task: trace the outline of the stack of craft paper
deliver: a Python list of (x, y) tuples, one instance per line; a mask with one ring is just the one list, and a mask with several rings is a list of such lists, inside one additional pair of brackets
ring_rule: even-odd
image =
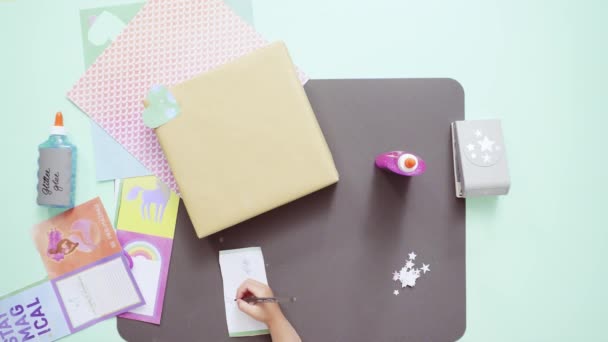
[[(82, 37), (83, 57), (85, 68), (88, 68), (122, 31), (131, 18), (141, 9), (144, 3), (130, 3), (121, 5), (82, 9), (80, 14)], [(110, 136), (95, 122), (91, 122), (91, 137), (93, 144), (96, 174), (96, 180), (101, 181), (142, 176), (151, 174), (145, 167)]]
[[(142, 123), (141, 116), (143, 109), (142, 100), (152, 85), (159, 84), (170, 86), (186, 80), (233, 60), (267, 44), (265, 40), (247, 23), (235, 13), (221, 0), (172, 1), (162, 0), (149, 0), (114, 41), (98, 58), (69, 92), (68, 97), (129, 152), (141, 162), (145, 168), (160, 178), (172, 189), (177, 191), (177, 186), (154, 132)], [(305, 83), (306, 77), (300, 73), (300, 81)]]
[(274, 43), (217, 69), (175, 86), (169, 89), (179, 106), (179, 115), (156, 129), (156, 133), (173, 171), (189, 214), (198, 236), (203, 237), (238, 223), (337, 182), (338, 176), (330, 151), (284, 44)]
[[(143, 2), (116, 5), (82, 9), (80, 13), (82, 36), (83, 58), (86, 70), (95, 60), (112, 42), (122, 31), (144, 4)], [(110, 136), (96, 122), (91, 122), (91, 136), (93, 144), (97, 181), (128, 178), (148, 175), (152, 174), (145, 167)], [(252, 0), (225, 0), (227, 4), (248, 23), (253, 25)]]

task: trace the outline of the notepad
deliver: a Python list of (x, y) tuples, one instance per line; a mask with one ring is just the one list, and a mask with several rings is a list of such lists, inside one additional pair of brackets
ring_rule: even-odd
[(250, 279), (256, 280), (264, 284), (268, 284), (262, 252), (260, 247), (245, 248), (220, 251), (219, 260), (223, 282), (224, 298), (228, 331), (230, 337), (250, 336), (268, 334), (268, 327), (263, 323), (257, 321), (246, 314), (240, 311), (235, 300), (236, 294), (239, 287), (245, 280)]
[(71, 327), (75, 329), (86, 327), (89, 323), (97, 321), (101, 318), (114, 316), (116, 314), (143, 303), (141, 296), (135, 285), (134, 280), (125, 263), (121, 257), (114, 257), (95, 266), (87, 268), (61, 278), (54, 281), (54, 285), (61, 299)]
[(180, 109), (179, 115), (156, 129), (156, 134), (180, 189), (184, 202), (199, 238), (209, 235), (299, 198), (337, 182), (338, 174), (329, 149), (284, 43), (276, 42), (216, 69), (170, 88)]

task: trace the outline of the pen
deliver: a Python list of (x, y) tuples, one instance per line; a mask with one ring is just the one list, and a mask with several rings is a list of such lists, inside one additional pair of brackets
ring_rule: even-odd
[[(265, 303), (278, 303), (288, 301), (295, 302), (295, 297), (290, 298), (268, 297), (258, 297), (251, 296), (243, 298), (244, 301), (250, 304)], [(237, 300), (236, 298), (235, 301)]]

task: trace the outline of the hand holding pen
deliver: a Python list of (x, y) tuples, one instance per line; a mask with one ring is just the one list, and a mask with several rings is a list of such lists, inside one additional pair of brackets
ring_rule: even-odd
[(271, 289), (267, 285), (251, 279), (247, 279), (238, 289), (236, 295), (237, 306), (243, 312), (255, 319), (266, 324), (268, 327), (273, 341), (283, 341), (296, 342), (301, 341), (297, 333), (283, 314), (278, 303), (285, 299), (275, 297)]
[[(242, 300), (249, 304), (268, 303), (278, 303), (291, 302), (295, 302), (295, 297), (264, 297), (249, 296), (242, 298)], [(235, 301), (237, 300), (236, 298)]]

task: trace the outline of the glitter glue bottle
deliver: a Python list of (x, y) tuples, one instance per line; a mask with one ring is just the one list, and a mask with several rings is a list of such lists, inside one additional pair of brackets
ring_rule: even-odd
[(51, 128), (49, 138), (39, 146), (37, 200), (38, 205), (59, 208), (70, 208), (74, 206), (74, 202), (76, 162), (76, 146), (70, 143), (65, 127), (63, 125), (63, 117), (61, 112), (57, 112), (55, 118), (55, 123)]
[(378, 155), (375, 160), (375, 164), (378, 168), (387, 169), (397, 174), (405, 176), (415, 176), (423, 174), (426, 169), (426, 163), (419, 157), (410, 153), (402, 151), (392, 151)]

